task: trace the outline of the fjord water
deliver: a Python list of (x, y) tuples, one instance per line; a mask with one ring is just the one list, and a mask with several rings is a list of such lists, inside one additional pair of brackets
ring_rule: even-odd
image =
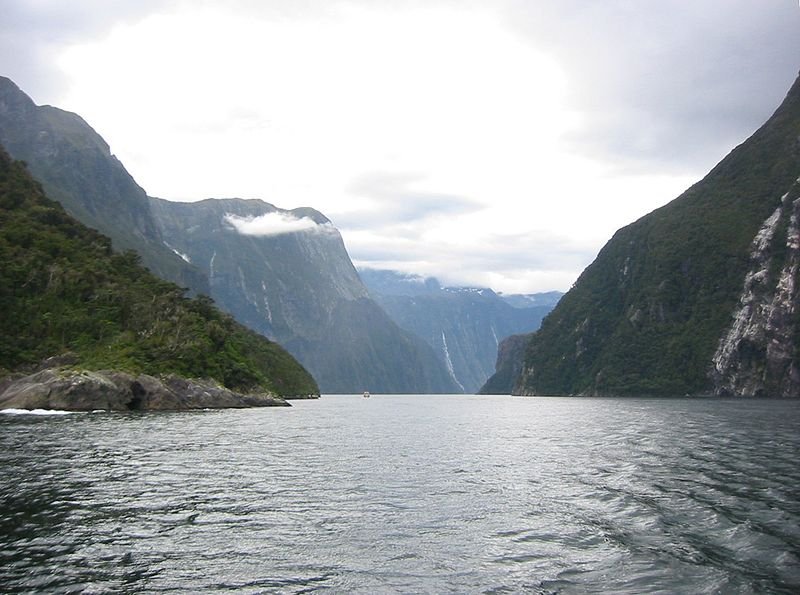
[(800, 591), (800, 403), (789, 401), (517, 398), (461, 396), (329, 396), (317, 401), (299, 401), (291, 408), (140, 414), (0, 415), (0, 591), (17, 592), (158, 593), (162, 592), (549, 593), (594, 592), (638, 593), (651, 592), (788, 593)]

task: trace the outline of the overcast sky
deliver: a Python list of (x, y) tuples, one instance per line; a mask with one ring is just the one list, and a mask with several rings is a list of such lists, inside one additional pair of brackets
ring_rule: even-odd
[(797, 0), (237, 0), (227, 2), (162, 0), (0, 0), (0, 74), (10, 77), (38, 104), (51, 104), (80, 114), (103, 136), (134, 178), (150, 195), (184, 202), (213, 197), (261, 198), (283, 208), (310, 206), (323, 212), (341, 232), (355, 264), (438, 276), (444, 283), (489, 286), (508, 293), (567, 289), (615, 230), (676, 197), (760, 126), (779, 104), (800, 69), (800, 9)]

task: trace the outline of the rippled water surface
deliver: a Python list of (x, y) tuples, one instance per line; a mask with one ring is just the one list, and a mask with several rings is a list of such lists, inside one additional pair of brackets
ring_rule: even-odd
[(292, 408), (142, 414), (0, 415), (0, 591), (13, 592), (159, 593), (213, 592), (498, 593), (647, 592), (800, 593), (800, 403), (787, 401), (637, 400), (435, 396), (332, 397), (295, 403)]

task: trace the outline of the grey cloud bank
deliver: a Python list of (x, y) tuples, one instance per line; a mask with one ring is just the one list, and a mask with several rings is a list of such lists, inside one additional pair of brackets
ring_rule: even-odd
[(535, 2), (516, 0), (508, 4), (509, 24), (525, 38), (551, 49), (574, 76), (569, 100), (591, 114), (585, 128), (573, 136), (573, 148), (582, 152), (603, 154), (622, 161), (623, 166), (694, 169), (699, 161), (710, 166), (764, 122), (781, 101), (800, 68), (800, 9), (796, 3), (783, 0), (668, 0), (632, 2), (625, 0), (590, 1), (584, 0), (542, 0)]
[(367, 203), (357, 213), (340, 215), (336, 222), (344, 228), (353, 229), (373, 228), (377, 225), (404, 225), (417, 223), (423, 225), (426, 220), (435, 217), (472, 213), (481, 209), (482, 205), (478, 202), (465, 197), (417, 190), (414, 186), (415, 182), (424, 182), (424, 176), (411, 174), (398, 174), (390, 172), (372, 172), (355, 179), (350, 188), (354, 195), (366, 199)]

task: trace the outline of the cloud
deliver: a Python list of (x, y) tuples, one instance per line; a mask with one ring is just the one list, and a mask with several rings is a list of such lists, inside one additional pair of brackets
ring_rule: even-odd
[(431, 224), (431, 220), (444, 217), (454, 217), (478, 211), (484, 207), (478, 201), (457, 195), (424, 190), (425, 176), (421, 174), (416, 174), (393, 172), (370, 172), (359, 176), (347, 187), (351, 194), (359, 199), (357, 211), (340, 213), (336, 218), (337, 224), (344, 229), (366, 229), (387, 225)]
[(226, 214), (223, 219), (241, 234), (260, 237), (303, 232), (310, 233), (338, 233), (331, 223), (318, 223), (308, 217), (295, 217), (288, 213), (278, 212), (274, 212), (255, 217), (243, 217), (232, 214)]
[(175, 3), (170, 0), (138, 0), (134, 2), (109, 2), (105, 0), (83, 0), (67, 3), (56, 0), (2, 0), (2, 22), (0, 26), (0, 74), (11, 78), (38, 102), (54, 103), (70, 80), (57, 66), (57, 58), (65, 47), (105, 33), (118, 24), (136, 22), (151, 12)]
[[(785, 0), (402, 0), (228, 0), (145, 0), (141, 2), (6, 0), (0, 22), (0, 70), (34, 98), (81, 114), (106, 140), (137, 181), (152, 194), (175, 200), (197, 200), (213, 196), (253, 197), (286, 207), (311, 205), (335, 221), (354, 260), (447, 279), (452, 284), (488, 284), (503, 291), (567, 288), (615, 230), (676, 197), (758, 127), (781, 101), (800, 65), (800, 9)], [(322, 232), (297, 213), (288, 221), (229, 220), (241, 233)]]
[(505, 4), (507, 23), (531, 44), (555, 55), (571, 81), (566, 99), (581, 116), (584, 123), (569, 136), (571, 149), (616, 163), (619, 168), (694, 170), (713, 166), (724, 154), (758, 128), (779, 104), (797, 74), (800, 63), (800, 46), (797, 42), (800, 14), (795, 3), (777, 0), (662, 0), (655, 2), (572, 0), (511, 0)]
[(386, 269), (435, 277), (448, 285), (463, 285), (489, 287), (506, 292), (526, 292), (568, 288), (580, 272), (592, 259), (597, 250), (594, 243), (543, 230), (533, 233), (502, 233), (500, 226), (491, 226), (490, 230), (480, 228), (481, 214), (476, 214), (475, 219), (454, 222), (463, 232), (461, 236), (440, 232), (439, 228), (409, 225), (386, 226), (373, 229), (352, 230), (346, 233), (345, 242), (356, 266), (363, 268)]

